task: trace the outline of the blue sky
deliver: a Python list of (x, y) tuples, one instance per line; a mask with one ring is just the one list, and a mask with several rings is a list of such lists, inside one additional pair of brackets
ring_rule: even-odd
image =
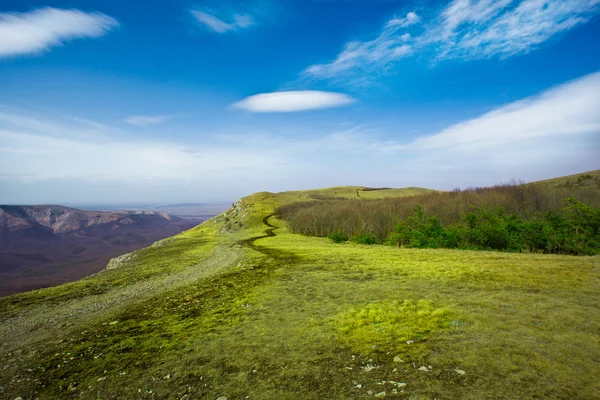
[(4, 0), (0, 5), (0, 203), (101, 203), (231, 201), (256, 191), (277, 191), (341, 185), (389, 186), (394, 187), (417, 186), (441, 189), (501, 183), (512, 179), (535, 180), (600, 168), (600, 0), (463, 0), (441, 1), (346, 0), (146, 1), (56, 1), (36, 2)]

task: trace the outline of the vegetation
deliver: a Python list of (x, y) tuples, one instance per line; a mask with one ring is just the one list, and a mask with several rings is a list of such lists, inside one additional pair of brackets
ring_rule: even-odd
[(560, 189), (531, 184), (527, 185), (508, 184), (489, 188), (468, 189), (464, 191), (456, 190), (450, 193), (433, 193), (417, 196), (364, 201), (340, 200), (297, 203), (281, 207), (277, 214), (288, 221), (293, 232), (307, 235), (328, 236), (338, 243), (350, 239), (359, 244), (389, 243), (398, 246), (421, 248), (452, 248), (486, 250), (523, 251), (565, 254), (583, 254), (590, 255), (600, 253), (600, 193), (592, 188), (578, 190)]
[[(561, 399), (596, 399), (600, 390), (595, 371), (600, 368), (600, 294), (599, 258), (543, 254), (528, 254), (366, 246), (350, 242), (340, 247), (329, 239), (292, 234), (286, 222), (271, 215), (282, 205), (308, 201), (328, 203), (341, 189), (317, 191), (323, 200), (315, 200), (313, 192), (259, 193), (238, 201), (229, 211), (191, 230), (114, 261), (108, 270), (77, 282), (0, 299), (0, 398), (81, 399), (215, 399), (223, 395), (230, 399), (353, 399), (360, 398), (437, 399), (528, 398)], [(366, 191), (373, 196), (386, 190)], [(344, 192), (351, 198), (355, 189)]]

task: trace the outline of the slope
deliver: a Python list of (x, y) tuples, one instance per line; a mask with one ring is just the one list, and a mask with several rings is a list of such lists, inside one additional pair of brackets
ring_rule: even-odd
[(534, 183), (551, 187), (566, 188), (576, 189), (579, 188), (592, 188), (600, 190), (600, 170), (595, 170), (593, 171), (585, 172), (578, 174), (545, 180), (534, 182)]
[[(334, 245), (329, 240), (290, 234), (285, 222), (271, 216), (279, 205), (314, 199), (313, 192), (260, 193), (241, 199), (230, 210), (197, 227), (112, 262), (111, 269), (77, 282), (0, 299), (0, 358), (5, 360), (0, 376), (3, 398), (145, 398), (214, 399), (225, 395), (228, 399), (421, 398), (472, 399), (488, 398), (598, 398), (600, 387), (594, 373), (600, 366), (599, 318), (600, 284), (599, 258), (438, 250), (414, 250), (378, 246)], [(335, 189), (318, 193), (326, 198), (339, 196)]]

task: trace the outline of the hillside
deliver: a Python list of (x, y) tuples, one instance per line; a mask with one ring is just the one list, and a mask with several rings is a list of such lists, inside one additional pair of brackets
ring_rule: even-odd
[(54, 205), (43, 205), (39, 206), (0, 206), (0, 296), (27, 290), (54, 285), (82, 278), (103, 269), (111, 258), (149, 245), (155, 241), (178, 233), (193, 226), (194, 224), (164, 213), (149, 211), (109, 212), (89, 211)]
[(581, 189), (586, 188), (591, 188), (600, 190), (600, 170), (595, 170), (572, 175), (556, 178), (534, 182), (536, 184), (552, 187), (561, 188)]
[[(597, 399), (600, 388), (595, 372), (600, 368), (600, 284), (599, 257), (395, 248), (387, 246), (337, 245), (327, 239), (290, 234), (286, 222), (272, 215), (281, 205), (353, 195), (356, 188), (301, 192), (257, 193), (238, 201), (230, 210), (194, 228), (112, 261), (109, 270), (76, 282), (0, 299), (0, 359), (6, 360), (0, 372), (0, 388), (3, 398), (86, 399), (126, 398), (155, 399), (353, 399), (357, 398), (452, 399), (504, 398)], [(375, 197), (387, 191), (358, 191)]]

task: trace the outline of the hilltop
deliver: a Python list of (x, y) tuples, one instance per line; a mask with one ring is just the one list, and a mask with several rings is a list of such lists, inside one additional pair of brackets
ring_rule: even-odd
[(600, 190), (600, 170), (595, 170), (562, 177), (545, 180), (534, 182), (536, 184), (552, 187), (577, 189), (582, 188), (591, 188)]
[[(291, 234), (286, 222), (273, 215), (281, 205), (330, 199), (385, 195), (391, 192), (353, 187), (279, 193), (260, 192), (238, 200), (231, 209), (194, 228), (112, 261), (109, 270), (76, 282), (0, 299), (0, 358), (6, 361), (0, 373), (0, 384), (5, 398), (118, 398), (239, 399), (432, 398), (459, 399), (504, 398), (599, 398), (600, 386), (595, 377), (600, 353), (598, 310), (600, 306), (600, 279), (597, 257), (432, 249), (413, 249), (333, 243), (328, 239)], [(412, 196), (413, 189), (395, 192)]]

